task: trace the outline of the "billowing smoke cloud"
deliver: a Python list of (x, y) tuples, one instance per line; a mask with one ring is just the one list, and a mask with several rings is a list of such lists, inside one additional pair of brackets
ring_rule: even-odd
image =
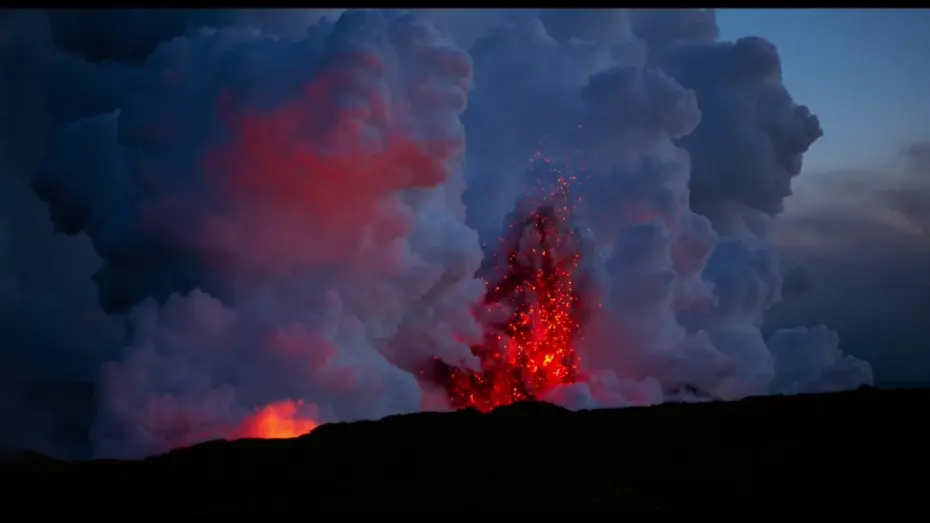
[(773, 46), (757, 37), (718, 43), (713, 11), (508, 11), (473, 14), (456, 35), (448, 12), (244, 13), (160, 10), (151, 16), (137, 11), (113, 11), (105, 17), (72, 11), (36, 19), (46, 66), (36, 77), (53, 130), (48, 150), (34, 167), (33, 188), (50, 210), (56, 231), (88, 238), (102, 263), (93, 275), (102, 311), (125, 316), (128, 343), (99, 373), (100, 411), (93, 431), (99, 454), (139, 455), (214, 437), (257, 434), (253, 423), (269, 404), (274, 414), (322, 423), (449, 406), (418, 372), (431, 357), (467, 367), (477, 364), (468, 347), (482, 339), (482, 327), (470, 312), (485, 288), (475, 273), (517, 202), (533, 188), (570, 177), (577, 216), (590, 250), (584, 262), (592, 283), (589, 299), (600, 302), (578, 346), (586, 379), (550, 392), (549, 399), (577, 407), (646, 404), (676, 399), (736, 398), (756, 394), (835, 390), (872, 382), (869, 365), (839, 352), (837, 334), (824, 328), (782, 330), (765, 341), (760, 331), (762, 316), (781, 296), (784, 281), (768, 231), (806, 151), (822, 132), (807, 108), (795, 104), (781, 83), (779, 58)]
[(95, 409), (92, 384), (104, 362), (117, 356), (123, 337), (122, 320), (105, 315), (98, 307), (93, 282), (88, 278), (100, 262), (86, 236), (68, 237), (54, 233), (46, 204), (35, 196), (30, 180), (46, 154), (46, 143), (54, 122), (44, 107), (50, 87), (47, 80), (56, 61), (41, 12), (5, 10), (0, 15), (0, 114), (0, 236), (0, 412), (0, 451), (27, 445), (45, 451), (54, 450), (87, 429)]
[[(400, 368), (420, 352), (457, 359), (469, 357), (467, 341), (481, 333), (467, 309), (483, 291), (473, 275), (481, 258), (475, 233), (466, 227), (460, 197), (464, 130), (458, 118), (471, 85), (469, 56), (446, 42), (433, 28), (407, 15), (354, 10), (314, 30), (326, 33), (298, 41), (278, 40), (248, 29), (203, 29), (160, 45), (139, 69), (126, 72), (142, 84), (118, 110), (62, 125), (35, 182), (36, 192), (49, 202), (58, 230), (89, 235), (105, 263), (95, 276), (104, 310), (120, 313), (151, 298), (165, 306), (144, 305), (134, 309), (134, 341), (122, 361), (107, 366), (103, 376), (106, 416), (131, 433), (100, 436), (141, 445), (140, 451), (185, 442), (190, 434), (219, 435), (254, 408), (285, 397), (306, 400), (323, 420), (357, 419), (419, 409), (421, 397), (414, 375)], [(393, 352), (402, 337), (403, 352)]]
[[(584, 351), (588, 365), (626, 394), (591, 391), (625, 403), (631, 387), (638, 397), (658, 402), (685, 389), (724, 399), (769, 392), (841, 388), (871, 381), (868, 365), (836, 353), (836, 338), (804, 329), (779, 334), (767, 345), (759, 329), (763, 313), (780, 298), (782, 279), (776, 251), (767, 238), (768, 225), (789, 193), (790, 179), (800, 171), (800, 155), (821, 135), (818, 122), (805, 107), (795, 105), (781, 83), (779, 58), (772, 45), (755, 37), (732, 43), (715, 42), (714, 18), (705, 11), (657, 11), (629, 17), (622, 10), (607, 13), (583, 10), (565, 14), (554, 12), (503, 28), (472, 46), (477, 83), (465, 120), (469, 135), (471, 177), (466, 202), (470, 209), (482, 209), (472, 223), (479, 230), (494, 224), (528, 182), (509, 175), (540, 151), (548, 165), (564, 165), (583, 158), (585, 174), (576, 191), (587, 203), (583, 220), (590, 227), (603, 259), (602, 288), (608, 305), (590, 327)], [(817, 376), (830, 374), (830, 385), (819, 384)], [(533, 181), (542, 174), (532, 167), (527, 176)], [(669, 33), (677, 27), (686, 27), (677, 37)]]

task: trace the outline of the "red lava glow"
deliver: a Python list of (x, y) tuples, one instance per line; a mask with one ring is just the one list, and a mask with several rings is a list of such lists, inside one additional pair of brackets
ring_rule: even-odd
[(315, 420), (298, 417), (297, 412), (302, 403), (285, 400), (267, 405), (245, 420), (241, 427), (239, 436), (245, 438), (276, 439), (294, 438), (309, 433), (319, 425)]
[[(400, 190), (433, 188), (449, 179), (448, 161), (457, 155), (462, 143), (456, 138), (412, 138), (393, 115), (397, 112), (373, 86), (359, 85), (357, 75), (336, 68), (321, 72), (304, 87), (302, 96), (273, 109), (256, 109), (239, 100), (235, 91), (224, 91), (216, 106), (217, 120), (223, 124), (225, 135), (208, 149), (201, 160), (207, 184), (225, 197), (222, 204), (184, 211), (195, 202), (160, 202), (150, 221), (157, 222), (159, 213), (190, 213), (197, 218), (197, 229), (176, 236), (193, 235), (197, 245), (211, 245), (203, 252), (203, 262), (213, 270), (232, 271), (237, 275), (280, 276), (337, 264), (345, 270), (369, 274), (383, 270), (395, 240), (409, 234), (408, 209), (397, 199)], [(344, 58), (375, 73), (384, 66), (376, 56), (359, 53)], [(364, 105), (334, 104), (339, 95), (360, 90), (366, 95)], [(372, 127), (359, 123), (372, 122), (381, 141), (376, 148), (366, 139)]]
[(554, 195), (518, 222), (512, 224), (509, 235), (503, 239), (506, 267), (496, 279), (487, 283), (484, 304), (488, 309), (504, 306), (510, 313), (505, 322), (490, 325), (484, 343), (471, 348), (472, 353), (481, 361), (481, 371), (457, 368), (440, 361), (436, 361), (438, 382), (448, 391), (450, 401), (455, 408), (472, 407), (485, 412), (516, 401), (536, 400), (557, 385), (573, 383), (578, 377), (579, 358), (575, 351), (574, 342), (579, 330), (579, 298), (574, 278), (580, 259), (579, 241), (576, 232), (569, 226), (570, 208), (566, 201), (567, 181), (560, 179)]

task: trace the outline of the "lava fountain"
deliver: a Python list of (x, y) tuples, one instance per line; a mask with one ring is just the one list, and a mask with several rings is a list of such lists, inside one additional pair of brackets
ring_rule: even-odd
[(476, 315), (504, 317), (504, 321), (488, 321), (484, 343), (470, 347), (480, 362), (480, 370), (458, 368), (440, 360), (435, 361), (435, 379), (448, 393), (448, 398), (454, 408), (472, 407), (484, 412), (517, 401), (537, 400), (557, 386), (572, 383), (578, 378), (579, 360), (575, 345), (583, 315), (576, 277), (581, 257), (579, 234), (571, 225), (571, 210), (567, 180), (561, 178), (547, 198), (527, 213), (517, 214), (506, 234), (502, 237), (501, 250), (482, 267), (481, 274), (485, 277), (487, 291)]

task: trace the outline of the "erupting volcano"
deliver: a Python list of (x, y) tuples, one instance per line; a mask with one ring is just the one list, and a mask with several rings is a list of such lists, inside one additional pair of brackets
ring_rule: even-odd
[[(0, 133), (7, 167), (19, 215), (4, 215), (0, 241), (12, 279), (0, 283), (13, 328), (0, 355), (0, 401), (13, 400), (12, 440), (62, 446), (69, 455), (137, 459), (219, 438), (284, 438), (306, 434), (319, 425), (381, 419), (427, 410), (492, 409), (511, 403), (538, 400), (587, 409), (840, 390), (873, 383), (870, 365), (843, 353), (837, 333), (821, 326), (760, 330), (772, 307), (807, 278), (782, 274), (774, 224), (805, 154), (822, 133), (818, 119), (785, 89), (778, 49), (760, 37), (721, 42), (713, 10), (499, 10), (466, 14), (439, 10), (351, 9), (340, 12), (175, 12), (63, 13), (24, 12), (0, 23), (0, 55), (18, 80), (11, 107), (42, 110), (40, 116), (17, 110), (16, 133)], [(47, 424), (43, 400), (32, 415), (32, 381), (94, 383), (80, 432)], [(145, 52), (124, 57), (125, 36), (146, 40)], [(54, 33), (80, 28), (90, 40), (79, 45)], [(71, 407), (64, 403), (60, 422), (71, 428)], [(47, 274), (33, 271), (34, 260), (48, 260)], [(100, 40), (117, 47), (98, 56)]]
[(485, 412), (513, 402), (538, 399), (558, 385), (573, 383), (578, 377), (579, 360), (574, 344), (580, 330), (581, 310), (576, 278), (581, 257), (579, 236), (571, 226), (571, 208), (568, 197), (568, 181), (560, 179), (552, 196), (526, 214), (517, 214), (502, 242), (502, 252), (482, 266), (487, 286), (482, 306), (489, 316), (504, 314), (504, 321), (489, 321), (484, 343), (471, 347), (471, 352), (480, 360), (481, 371), (458, 368), (436, 360), (438, 381), (448, 392), (450, 401), (455, 408), (472, 407)]

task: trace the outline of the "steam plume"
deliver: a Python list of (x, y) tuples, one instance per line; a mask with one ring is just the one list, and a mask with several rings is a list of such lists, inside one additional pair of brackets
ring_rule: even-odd
[(779, 58), (774, 46), (757, 37), (719, 43), (713, 11), (515, 11), (472, 18), (466, 35), (443, 36), (449, 13), (350, 10), (343, 13), (306, 13), (305, 32), (283, 23), (292, 13), (265, 12), (251, 25), (245, 15), (219, 11), (162, 12), (153, 20), (132, 11), (115, 11), (108, 20), (74, 13), (51, 16), (42, 50), (47, 66), (38, 77), (55, 132), (32, 185), (50, 210), (56, 231), (89, 237), (102, 264), (93, 276), (102, 310), (126, 318), (129, 342), (100, 372), (102, 402), (94, 431), (98, 454), (141, 455), (209, 438), (256, 434), (264, 419), (288, 418), (294, 427), (451, 406), (419, 372), (422, 362), (434, 358), (471, 368), (480, 364), (468, 347), (481, 341), (486, 327), (471, 314), (485, 287), (476, 270), (494, 246), (517, 202), (531, 189), (571, 175), (576, 221), (587, 246), (583, 262), (591, 299), (603, 305), (588, 317), (578, 348), (584, 379), (552, 389), (546, 398), (572, 406), (610, 406), (840, 389), (872, 382), (869, 365), (839, 352), (837, 335), (825, 328), (783, 330), (767, 341), (759, 330), (763, 313), (781, 297), (783, 279), (768, 230), (801, 167), (801, 156), (822, 133), (809, 109), (795, 104), (781, 83)]

